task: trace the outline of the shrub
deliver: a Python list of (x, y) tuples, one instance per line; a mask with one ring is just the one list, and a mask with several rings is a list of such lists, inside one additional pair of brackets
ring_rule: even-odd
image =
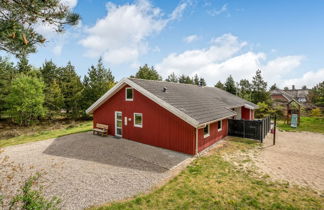
[(317, 117), (321, 116), (321, 112), (320, 108), (315, 108), (311, 110), (311, 116), (316, 117)]
[(16, 195), (10, 202), (9, 210), (10, 209), (14, 209), (35, 210), (54, 210), (59, 209), (58, 205), (60, 202), (59, 198), (54, 197), (49, 200), (43, 197), (43, 196), (40, 191), (40, 190), (33, 189), (34, 186), (41, 174), (37, 174), (37, 175), (29, 177), (21, 189), (21, 194)]
[(264, 102), (261, 102), (257, 103), (257, 104), (259, 108), (255, 111), (255, 117), (258, 118), (263, 118), (267, 116), (271, 113), (271, 110), (268, 104)]

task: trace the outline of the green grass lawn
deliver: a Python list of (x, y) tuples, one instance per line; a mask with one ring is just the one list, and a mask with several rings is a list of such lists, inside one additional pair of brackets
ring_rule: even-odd
[[(238, 151), (245, 151), (260, 145), (255, 141), (233, 138), (233, 140), (227, 142), (223, 147), (215, 149), (207, 156), (198, 158), (176, 177), (160, 188), (148, 194), (139, 195), (129, 200), (111, 203), (104, 206), (92, 208), (101, 210), (110, 209), (324, 209), (324, 197), (322, 197), (310, 189), (292, 186), (287, 183), (276, 182), (270, 181), (268, 176), (259, 174), (253, 170), (243, 170), (229, 162), (224, 160), (223, 155), (232, 153)], [(241, 160), (243, 164), (250, 159)]]
[(324, 135), (324, 118), (308, 117), (301, 117), (301, 121), (299, 126), (297, 128), (293, 128), (289, 125), (286, 124), (285, 125), (283, 121), (278, 121), (278, 126), (281, 130), (288, 131), (307, 131), (312, 132), (323, 133)]
[(75, 133), (84, 132), (88, 131), (92, 129), (92, 121), (87, 121), (89, 122), (85, 122), (81, 123), (61, 129), (50, 130), (37, 132), (35, 134), (29, 135), (22, 135), (15, 137), (7, 139), (4, 139), (0, 140), (0, 148), (3, 147), (19, 144), (28, 143), (28, 142), (32, 142), (54, 138)]

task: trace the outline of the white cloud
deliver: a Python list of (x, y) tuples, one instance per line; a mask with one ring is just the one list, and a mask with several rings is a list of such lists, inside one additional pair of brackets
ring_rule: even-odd
[(317, 84), (323, 81), (324, 81), (324, 69), (321, 69), (317, 71), (311, 71), (304, 73), (301, 77), (297, 78), (289, 79), (283, 82), (283, 86), (292, 87), (290, 86), (295, 85), (296, 88), (300, 88), (304, 85), (305, 85), (309, 88), (311, 88)]
[(179, 4), (173, 11), (170, 16), (169, 20), (175, 20), (182, 17), (182, 15), (184, 11), (188, 5), (186, 2), (182, 2), (184, 3)]
[(158, 71), (165, 77), (171, 73), (191, 75), (197, 74), (205, 78), (208, 84), (211, 85), (215, 84), (219, 80), (224, 81), (231, 74), (237, 82), (239, 79), (252, 79), (257, 69), (261, 69), (264, 77), (271, 84), (275, 82), (278, 84), (283, 84), (284, 80), (284, 76), (291, 73), (300, 66), (304, 56), (290, 56), (278, 57), (272, 60), (267, 60), (267, 54), (260, 52), (246, 51), (247, 42), (241, 41), (235, 36), (231, 34), (225, 34), (221, 36), (214, 38), (208, 48), (185, 51), (179, 54), (173, 53), (164, 58), (161, 63), (156, 66)]
[(180, 17), (187, 5), (186, 3), (182, 3), (173, 11), (169, 17), (164, 18), (160, 9), (152, 6), (148, 0), (142, 0), (132, 4), (127, 4), (119, 6), (112, 3), (107, 3), (107, 15), (103, 18), (98, 20), (94, 26), (87, 29), (86, 31), (89, 35), (80, 41), (81, 45), (88, 49), (86, 55), (90, 57), (97, 57), (101, 55), (105, 61), (115, 64), (126, 63), (136, 63), (139, 56), (147, 53), (150, 49), (146, 41), (148, 37), (155, 33), (159, 33), (169, 22)]
[(61, 55), (63, 47), (63, 44), (59, 44), (59, 45), (54, 46), (53, 50), (52, 50), (55, 55)]
[(61, 0), (62, 3), (72, 9), (77, 5), (78, 1), (76, 0)]
[(216, 16), (221, 14), (225, 12), (227, 12), (228, 8), (226, 7), (229, 5), (225, 4), (219, 9), (210, 10), (209, 9), (208, 14), (212, 16)]
[(194, 34), (192, 35), (190, 35), (184, 38), (183, 41), (187, 43), (191, 43), (197, 40), (198, 40), (199, 36), (198, 38), (198, 35)]

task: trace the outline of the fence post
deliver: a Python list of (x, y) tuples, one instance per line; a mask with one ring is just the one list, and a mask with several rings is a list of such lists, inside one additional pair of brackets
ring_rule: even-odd
[(276, 114), (274, 117), (274, 126), (273, 130), (274, 128), (273, 139), (273, 145), (275, 145), (276, 141)]
[(262, 130), (263, 132), (262, 126), (263, 128), (262, 123), (263, 125), (262, 120), (259, 120), (260, 136), (260, 140), (262, 144), (263, 142), (263, 137)]
[(245, 138), (245, 120), (243, 120), (243, 138)]

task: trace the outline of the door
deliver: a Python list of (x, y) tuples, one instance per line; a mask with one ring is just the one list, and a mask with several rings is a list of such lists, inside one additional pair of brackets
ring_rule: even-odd
[(122, 112), (115, 112), (115, 136), (122, 137)]

